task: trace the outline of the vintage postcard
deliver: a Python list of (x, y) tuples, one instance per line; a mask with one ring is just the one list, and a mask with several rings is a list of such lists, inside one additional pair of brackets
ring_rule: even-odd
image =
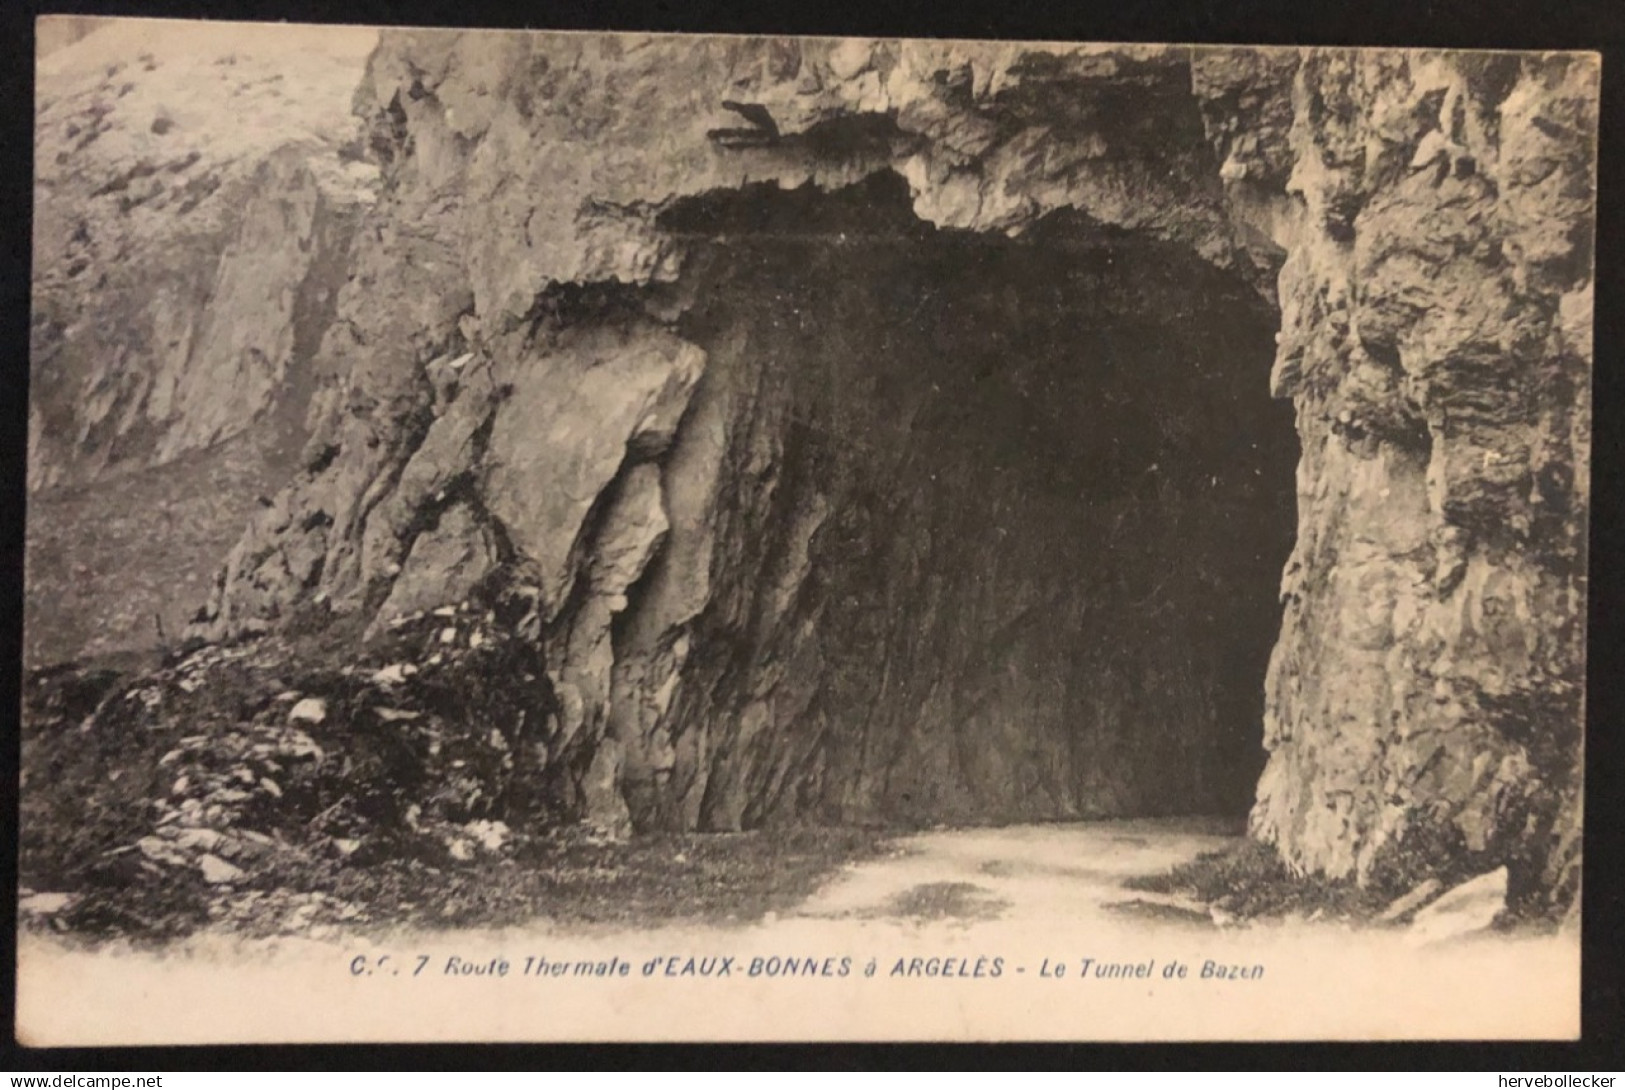
[(1064, 1040), (1566, 1038), (1579, 1034), (1579, 909), (1598, 56), (1583, 54), (416, 30), (61, 18), (38, 23), (17, 1034), (27, 1044), (368, 1041)]

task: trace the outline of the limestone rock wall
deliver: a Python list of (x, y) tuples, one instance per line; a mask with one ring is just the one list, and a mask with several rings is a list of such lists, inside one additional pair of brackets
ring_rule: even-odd
[(1576, 880), (1590, 416), (1592, 252), (1597, 72), (1595, 58), (1345, 54), (1307, 53), (1292, 88), (1291, 173), (1285, 187), (1304, 208), (1280, 280), (1282, 327), (1272, 381), (1276, 395), (1294, 400), (1302, 444), (1297, 545), (1282, 582), (1285, 616), (1268, 683), (1266, 744), (1272, 751), (1252, 817), (1253, 831), (1307, 870), (1368, 880), (1454, 858), (1511, 862), (1515, 883), (1567, 898)]
[[(1253, 805), (1252, 830), (1303, 870), (1384, 882), (1462, 858), (1506, 860), (1530, 891), (1570, 890), (1577, 802), (1596, 66), (1587, 58), (853, 42), (417, 34), (387, 33), (356, 100), (385, 179), (319, 354), (325, 410), (296, 481), (259, 514), (225, 566), (194, 631), (212, 638), (273, 628), (310, 609), (362, 616), (370, 626), (482, 585), (545, 651), (551, 690), (545, 742), (572, 810), (596, 820), (732, 828), (782, 816), (977, 820), (1155, 809), (1142, 773), (1215, 736), (1209, 682), (1247, 674), (1243, 663), (1176, 663), (1196, 642), (1153, 624), (1136, 634), (1123, 691), (1157, 694), (1137, 717), (1108, 681), (1071, 693), (1041, 667), (1090, 653), (1082, 602), (1106, 602), (1114, 635), (1144, 597), (1063, 593), (985, 569), (979, 537), (959, 547), (900, 498), (1012, 497), (989, 480), (962, 494), (938, 494), (909, 467), (930, 427), (898, 431), (924, 394), (820, 365), (821, 341), (714, 309), (718, 298), (775, 297), (781, 325), (839, 315), (778, 265), (753, 280), (737, 239), (764, 228), (723, 215), (726, 194), (838, 196), (861, 185), (902, 183), (909, 217), (920, 229), (1141, 256), (1142, 272), (1097, 278), (1095, 295), (1136, 283), (1168, 337), (1158, 358), (1203, 359), (1179, 337), (1181, 297), (1245, 329), (1249, 307), (1280, 308), (1275, 363), (1241, 333), (1213, 359), (1244, 390), (1290, 399), (1298, 414), (1297, 543), (1283, 580), (1279, 637), (1258, 712), (1269, 757)], [(1164, 512), (1129, 532), (1145, 554), (1177, 563), (1186, 514), (1212, 532), (1192, 482), (1172, 482), (1060, 533), (1098, 545), (1100, 515)], [(1021, 648), (1002, 685), (979, 678), (989, 720), (906, 664), (975, 649), (1006, 628)], [(1267, 413), (1187, 419), (1191, 379), (1159, 374), (1143, 471), (1190, 426), (1269, 429)], [(1233, 556), (1205, 568), (1217, 584), (1180, 601), (1257, 602)], [(1066, 369), (1021, 365), (1006, 345), (1003, 379), (1059, 381)], [(833, 218), (862, 245), (887, 247), (892, 226)], [(1119, 329), (1132, 308), (1105, 302), (1089, 313), (1096, 329)], [(1230, 447), (1182, 465), (1249, 465)], [(1074, 496), (1106, 495), (1123, 475), (1087, 480)], [(1145, 249), (1176, 274), (1154, 291)], [(996, 458), (947, 458), (961, 476)], [(879, 442), (867, 461), (845, 453), (858, 438)], [(973, 383), (963, 404), (1002, 404)], [(1190, 806), (1216, 799), (1182, 781)], [(926, 686), (901, 700), (894, 676)], [(1037, 396), (1067, 404), (1064, 382)], [(1248, 510), (1238, 491), (1216, 510)]]
[[(1273, 602), (1245, 590), (1271, 584), (1289, 540), (1290, 491), (1263, 470), (1289, 462), (1289, 420), (1230, 361), (1268, 354), (1270, 312), (1248, 285), (1170, 247), (1101, 238), (1074, 223), (1043, 224), (1015, 244), (993, 236), (921, 228), (895, 178), (836, 196), (742, 194), (727, 211), (688, 212), (685, 229), (705, 220), (723, 238), (695, 262), (708, 267), (679, 329), (708, 348), (702, 394), (753, 407), (728, 425), (708, 605), (685, 634), (690, 648), (672, 706), (623, 726), (628, 791), (702, 826), (727, 828), (812, 814), (831, 821), (985, 821), (1240, 808), (1256, 773), (1258, 692), (1241, 678), (1260, 675), (1273, 631)], [(848, 228), (844, 248), (790, 240), (822, 215)], [(641, 625), (641, 600), (616, 655), (660, 641)]]
[[(1271, 413), (1265, 387), (1235, 361), (1268, 359), (1268, 263), (1239, 244), (1184, 58), (1164, 52), (722, 40), (400, 36), (375, 54), (358, 100), (387, 180), (320, 355), (336, 384), (334, 410), (308, 446), (302, 479), (263, 510), (230, 559), (195, 631), (213, 637), (275, 628), (307, 606), (364, 615), (372, 629), (497, 580), (520, 598), (516, 618), (545, 648), (554, 695), (547, 744), (579, 811), (604, 823), (736, 828), (772, 820), (986, 820), (1237, 807), (1255, 770), (1257, 695), (1226, 680), (1261, 673), (1273, 609), (1241, 586), (1271, 583), (1285, 547), (1285, 495), (1258, 488), (1251, 454), (1289, 438), (1282, 415), (1245, 438), (1235, 422)], [(1177, 553), (1188, 524), (1260, 514), (1279, 533), (1203, 576)], [(1193, 645), (1189, 633), (1251, 611), (1252, 647), (1234, 655)], [(1215, 445), (1252, 438), (1221, 475), (1180, 471), (1216, 421)], [(1127, 453), (1109, 405), (1060, 409), (1102, 397), (1141, 405)], [(1102, 430), (1097, 445), (1075, 446), (1078, 427)], [(984, 428), (979, 398), (1007, 418)]]
[(345, 111), (369, 42), (365, 34), (344, 48), (275, 48), (276, 35), (257, 40), (159, 23), (117, 22), (53, 51), (40, 64), (37, 92), (30, 489), (80, 485), (173, 461), (244, 432), (258, 418), (291, 401), (285, 416), (301, 428), (309, 384), (295, 363), (310, 358), (331, 317), (360, 209), (369, 201), (377, 169), (339, 152), (359, 126)]
[(359, 122), (347, 109), (375, 33), (134, 20), (44, 19), (37, 81), (32, 301), (26, 655), (34, 664), (151, 648), (175, 640), (258, 499), (279, 489), (323, 407), (316, 395), (325, 382), (312, 366), (350, 269), (353, 235), (377, 182), (377, 167), (362, 161)]

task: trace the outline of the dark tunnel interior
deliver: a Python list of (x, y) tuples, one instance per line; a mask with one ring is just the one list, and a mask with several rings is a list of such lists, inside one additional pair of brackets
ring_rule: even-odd
[(724, 403), (729, 447), (711, 605), (697, 623), (677, 719), (675, 768), (657, 779), (631, 772), (634, 818), (643, 827), (667, 825), (685, 808), (701, 828), (742, 828), (799, 818), (912, 825), (1247, 811), (1262, 762), (1263, 677), (1279, 624), (1278, 579), (1293, 538), (1296, 443), (1290, 407), (1270, 399), (1267, 378), (1277, 314), (1246, 282), (1180, 247), (1055, 214), (1017, 237), (938, 229), (915, 218), (902, 180), (888, 174), (835, 193), (760, 186), (688, 201), (666, 213), (661, 225), (689, 241), (688, 306), (679, 330), (710, 355), (700, 396)]

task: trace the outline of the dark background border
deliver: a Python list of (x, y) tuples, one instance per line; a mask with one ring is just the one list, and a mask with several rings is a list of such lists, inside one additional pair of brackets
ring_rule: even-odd
[[(539, 0), (504, 4), (487, 0), (149, 0), (0, 0), (0, 34), (8, 55), (0, 66), (0, 210), (0, 569), (0, 810), (0, 1065), (0, 1069), (102, 1070), (363, 1069), (902, 1069), (1056, 1067), (1089, 1070), (1414, 1069), (1537, 1072), (1616, 1070), (1625, 1065), (1625, 1002), (1621, 989), (1625, 805), (1625, 675), (1620, 664), (1620, 571), (1609, 545), (1624, 540), (1619, 486), (1625, 315), (1620, 256), (1625, 254), (1625, 3), (1620, 0), (1365, 0), (1316, 4), (1309, 0), (816, 0), (751, 3), (746, 0)], [(1471, 1043), (1203, 1045), (748, 1045), (350, 1046), (24, 1050), (13, 1040), (16, 828), (26, 434), (34, 15), (82, 14), (399, 25), (1149, 42), (1594, 50), (1604, 53), (1598, 237), (1584, 920), (1583, 1039), (1576, 1043)]]

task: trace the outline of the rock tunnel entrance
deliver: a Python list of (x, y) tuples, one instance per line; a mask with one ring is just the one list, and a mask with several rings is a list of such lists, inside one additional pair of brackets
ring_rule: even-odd
[[(1246, 813), (1260, 768), (1263, 677), (1279, 624), (1278, 581), (1293, 535), (1296, 448), (1290, 408), (1269, 399), (1266, 378), (1278, 316), (1249, 285), (1177, 246), (1055, 215), (1017, 238), (938, 229), (915, 218), (902, 180), (886, 174), (836, 193), (758, 186), (687, 201), (667, 212), (661, 225), (690, 245), (679, 332), (709, 357), (683, 430), (709, 433), (718, 464), (708, 604), (685, 637), (684, 683), (658, 731), (610, 723), (625, 747), (622, 788), (637, 826), (736, 829), (798, 818), (911, 825), (1185, 813)], [(631, 608), (615, 625), (616, 689), (627, 691), (650, 656), (643, 609)], [(685, 545), (676, 510), (671, 539), (644, 579), (657, 584)], [(681, 502), (685, 457), (681, 443), (664, 469), (668, 495)]]

